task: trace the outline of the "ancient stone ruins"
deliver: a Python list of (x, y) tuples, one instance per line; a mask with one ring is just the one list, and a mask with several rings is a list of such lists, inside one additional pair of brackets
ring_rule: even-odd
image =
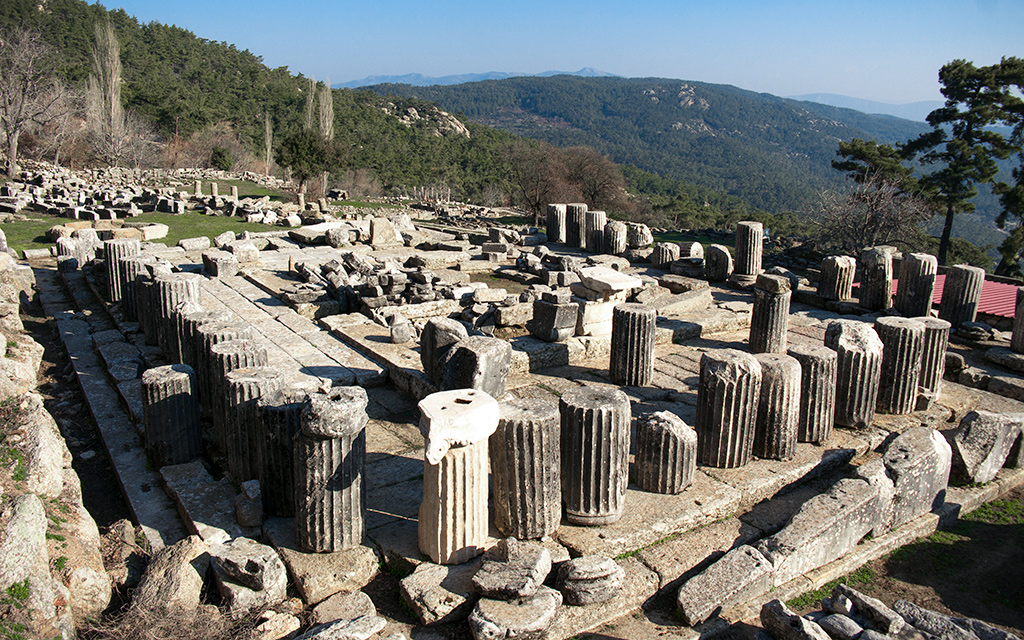
[[(123, 220), (117, 211), (205, 207), (210, 214), (251, 215), (254, 202), (180, 191), (87, 187), (56, 176), (6, 186), (9, 207), (43, 202), (76, 218), (52, 230), (56, 250), (33, 254), (27, 267), (0, 256), (56, 323), (135, 519), (154, 554), (135, 590), (177, 608), (197, 608), (204, 579), (212, 579), (232, 615), (258, 615), (257, 637), (349, 638), (416, 637), (426, 629), (468, 628), (479, 638), (566, 638), (647, 606), (659, 592), (673, 594), (678, 631), (711, 636), (736, 621), (757, 620), (777, 638), (867, 633), (895, 636), (905, 624), (926, 632), (928, 616), (910, 605), (894, 611), (840, 586), (820, 615), (796, 619), (780, 601), (828, 582), (1023, 482), (1021, 378), (991, 364), (1024, 360), (1024, 322), (1014, 322), (1011, 338), (975, 321), (984, 272), (963, 266), (949, 268), (938, 309), (931, 304), (938, 269), (934, 257), (873, 246), (857, 258), (831, 255), (796, 272), (764, 265), (765, 233), (756, 221), (737, 224), (735, 252), (722, 244), (656, 242), (646, 225), (614, 221), (582, 204), (550, 204), (545, 229), (499, 227), (480, 215), (410, 209), (383, 217), (316, 204), (261, 215), (293, 221), (266, 231), (188, 239), (169, 247), (154, 241), (161, 230)], [(101, 566), (83, 579), (53, 581), (69, 605), (47, 607), (56, 621), (102, 612), (111, 593)], [(381, 570), (400, 577), (400, 595), (416, 623), (377, 610), (363, 590)], [(991, 637), (969, 620), (958, 627), (965, 640)], [(19, 580), (0, 548), (0, 577)], [(979, 345), (996, 349), (991, 360), (973, 357)], [(15, 505), (15, 520), (38, 508)]]

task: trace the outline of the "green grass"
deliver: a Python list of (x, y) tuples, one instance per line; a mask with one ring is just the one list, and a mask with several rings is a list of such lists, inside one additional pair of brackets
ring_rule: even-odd
[(857, 585), (869, 583), (875, 579), (876, 575), (873, 569), (867, 566), (862, 567), (844, 577), (831, 581), (820, 588), (803, 594), (786, 602), (787, 607), (794, 610), (800, 610), (812, 606), (817, 606), (822, 598), (830, 596), (834, 587), (841, 583), (853, 587)]
[(46, 233), (51, 227), (61, 224), (65, 220), (51, 216), (33, 215), (26, 220), (18, 220), (2, 223), (0, 226), (7, 238), (8, 246), (18, 251), (19, 255), (26, 249), (48, 248), (54, 244), (47, 239)]
[(963, 516), (963, 520), (999, 525), (1009, 525), (1024, 524), (1024, 502), (1009, 500), (996, 500), (983, 505), (974, 511)]

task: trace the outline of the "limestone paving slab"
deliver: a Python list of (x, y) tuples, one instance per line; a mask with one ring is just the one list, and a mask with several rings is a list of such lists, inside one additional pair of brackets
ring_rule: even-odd
[(402, 344), (391, 343), (389, 328), (373, 323), (340, 326), (334, 326), (331, 330), (331, 334), (367, 358), (371, 358), (387, 371), (388, 379), (399, 389), (417, 401), (438, 390), (428, 380), (423, 372), (418, 348), (412, 348), (412, 343)]
[(206, 470), (201, 461), (196, 460), (185, 464), (165, 466), (159, 470), (165, 487), (175, 501), (181, 515), (189, 529), (209, 543), (221, 543), (240, 537), (258, 537), (258, 530), (239, 525), (235, 518), (235, 491), (227, 477), (216, 481)]
[(378, 558), (376, 552), (368, 546), (360, 545), (337, 552), (323, 553), (308, 553), (300, 551), (297, 543), (294, 520), (290, 518), (270, 518), (265, 521), (263, 527), (264, 536), (280, 555), (296, 588), (307, 605), (313, 605), (341, 591), (358, 591), (371, 581), (378, 571)]
[(744, 498), (739, 491), (711, 477), (699, 468), (691, 485), (678, 495), (655, 494), (642, 491), (632, 482), (626, 490), (623, 515), (616, 523), (597, 527), (573, 526), (564, 522), (552, 535), (555, 540), (569, 549), (573, 555), (600, 555), (613, 557), (648, 546), (672, 534), (689, 530), (733, 514)]
[(761, 535), (761, 531), (737, 518), (730, 517), (679, 534), (660, 544), (656, 544), (641, 551), (638, 556), (643, 563), (658, 574), (661, 591), (674, 592), (683, 580), (703, 569), (732, 549), (756, 539)]

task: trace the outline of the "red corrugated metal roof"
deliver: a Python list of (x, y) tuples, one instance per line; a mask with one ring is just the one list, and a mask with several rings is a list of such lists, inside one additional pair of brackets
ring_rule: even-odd
[[(1010, 284), (985, 280), (983, 284), (979, 303), (978, 312), (990, 315), (1008, 318), (1013, 318), (1015, 311), (1017, 286)], [(936, 284), (933, 299), (935, 306), (940, 303), (946, 275), (941, 274), (936, 277)]]

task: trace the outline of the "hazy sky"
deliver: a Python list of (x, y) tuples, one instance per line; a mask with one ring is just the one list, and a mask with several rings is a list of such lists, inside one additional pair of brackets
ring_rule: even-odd
[(498, 71), (537, 73), (550, 70), (574, 71), (586, 66), (629, 77), (654, 76), (719, 83), (783, 96), (811, 93), (834, 93), (891, 103), (940, 99), (936, 72), (945, 63), (961, 57), (979, 65), (996, 63), (1003, 56), (1024, 56), (1024, 3), (1020, 0), (643, 0), (496, 1), (438, 0), (417, 2), (394, 0), (108, 0), (107, 8), (122, 8), (141, 22), (157, 21), (185, 28), (202, 38), (231, 43), (262, 57), (264, 63), (339, 83), (374, 75), (420, 74), (431, 76)]

